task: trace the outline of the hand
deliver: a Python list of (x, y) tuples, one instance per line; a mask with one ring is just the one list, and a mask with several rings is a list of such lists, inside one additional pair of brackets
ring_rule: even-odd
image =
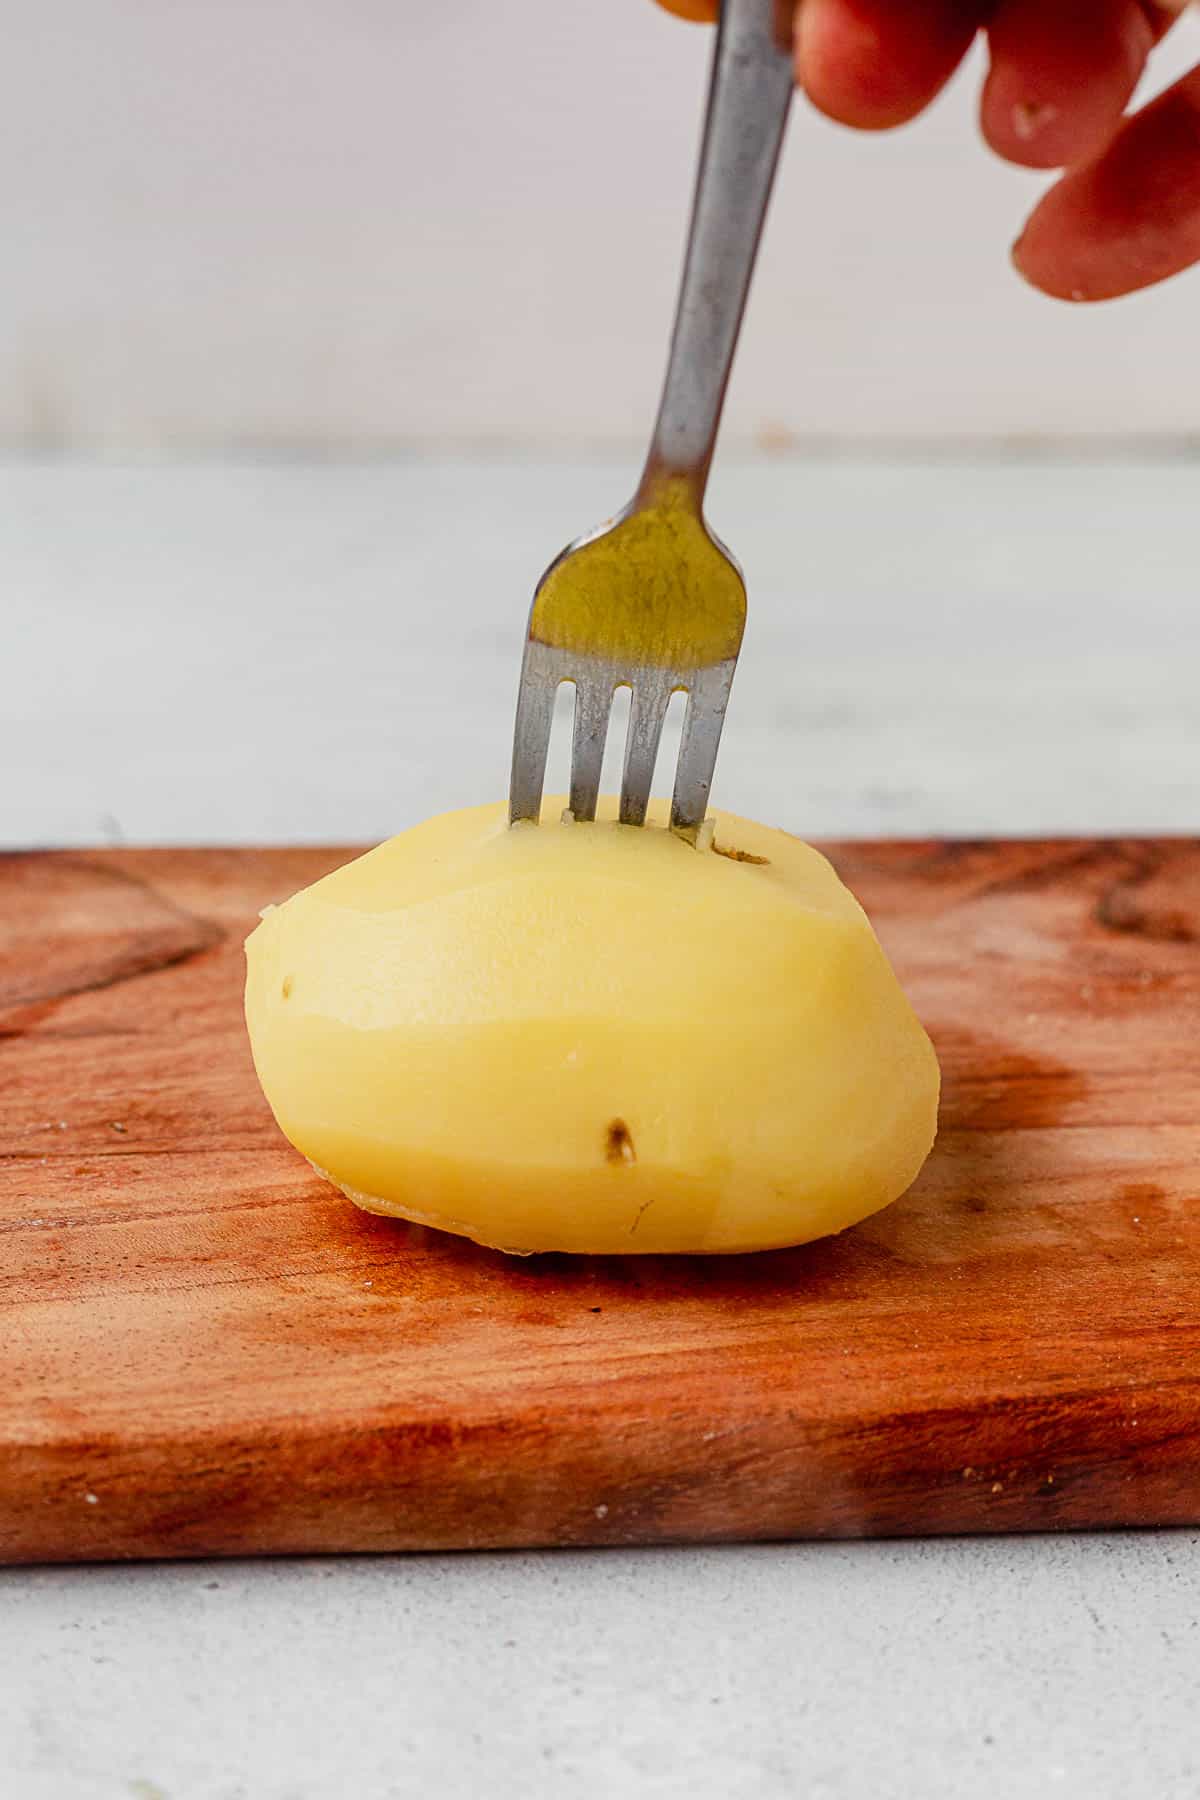
[[(981, 130), (990, 147), (1015, 164), (1067, 171), (1037, 205), (1012, 253), (1016, 267), (1032, 285), (1057, 298), (1081, 301), (1109, 299), (1151, 285), (1200, 261), (1200, 66), (1132, 116), (1125, 110), (1152, 50), (1183, 6), (1176, 0), (799, 0), (795, 45), (797, 79), (817, 108), (844, 125), (877, 130), (901, 125), (923, 111), (953, 73), (979, 30), (986, 30), (991, 60), (981, 98)], [(716, 0), (661, 0), (667, 9), (689, 18), (714, 18)]]

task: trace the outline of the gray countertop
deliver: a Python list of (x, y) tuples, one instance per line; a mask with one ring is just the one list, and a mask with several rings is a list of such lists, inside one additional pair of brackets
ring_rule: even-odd
[[(317, 1796), (823, 1797), (1069, 1796), (1071, 1800), (1168, 1800), (1200, 1793), (1200, 1533), (1026, 1539), (320, 1560), (0, 1572), (0, 1759), (13, 1800), (311, 1800)], [(0, 607), (5, 645), (0, 844), (378, 839), (432, 811), (502, 792), (522, 613), (536, 572), (565, 539), (619, 505), (631, 475), (619, 462), (443, 459), (357, 465), (0, 465)], [(779, 460), (724, 466), (713, 489), (713, 520), (747, 566), (752, 619), (719, 769), (717, 802), (817, 836), (1196, 830), (1199, 627), (1194, 540), (1196, 469), (1188, 463), (933, 459)]]

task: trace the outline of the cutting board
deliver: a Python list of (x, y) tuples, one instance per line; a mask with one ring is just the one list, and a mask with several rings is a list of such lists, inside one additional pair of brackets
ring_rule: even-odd
[(0, 864), (0, 1553), (10, 1561), (1009, 1530), (1200, 1522), (1200, 849), (1198, 841), (834, 844), (829, 854), (868, 907), (942, 1058), (944, 1089), (939, 1144), (915, 1188), (887, 1212), (833, 1241), (736, 1259), (509, 1259), (447, 1236), (359, 1214), (279, 1138), (255, 1083), (241, 1022), (242, 940), (260, 911), (348, 857), (350, 850), (121, 851), (9, 855)]

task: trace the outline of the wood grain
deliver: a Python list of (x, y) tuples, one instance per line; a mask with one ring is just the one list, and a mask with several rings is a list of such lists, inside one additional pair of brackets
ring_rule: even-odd
[(1200, 1521), (1200, 842), (874, 843), (832, 847), (833, 858), (868, 907), (940, 1052), (945, 1080), (941, 1140), (920, 1182), (897, 1206), (838, 1240), (740, 1259), (509, 1259), (436, 1234), (356, 1213), (279, 1139), (254, 1080), (241, 1024), (242, 940), (259, 910), (343, 860), (348, 850), (164, 851), (10, 855), (0, 865), (0, 1554), (11, 1560), (1009, 1530)]

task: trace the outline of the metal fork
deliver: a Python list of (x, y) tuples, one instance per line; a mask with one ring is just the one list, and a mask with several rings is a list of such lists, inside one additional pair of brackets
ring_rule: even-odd
[(672, 694), (682, 690), (688, 697), (670, 819), (674, 830), (694, 836), (703, 821), (747, 608), (741, 570), (704, 521), (702, 507), (722, 406), (792, 92), (791, 0), (722, 0), (687, 249), (662, 397), (645, 467), (635, 497), (613, 520), (569, 545), (542, 576), (532, 604), (517, 707), (510, 793), (510, 820), (539, 820), (555, 695), (564, 680), (576, 687), (569, 808), (577, 820), (594, 820), (613, 695), (625, 685), (632, 694), (619, 812), (626, 824), (644, 823), (665, 714)]

